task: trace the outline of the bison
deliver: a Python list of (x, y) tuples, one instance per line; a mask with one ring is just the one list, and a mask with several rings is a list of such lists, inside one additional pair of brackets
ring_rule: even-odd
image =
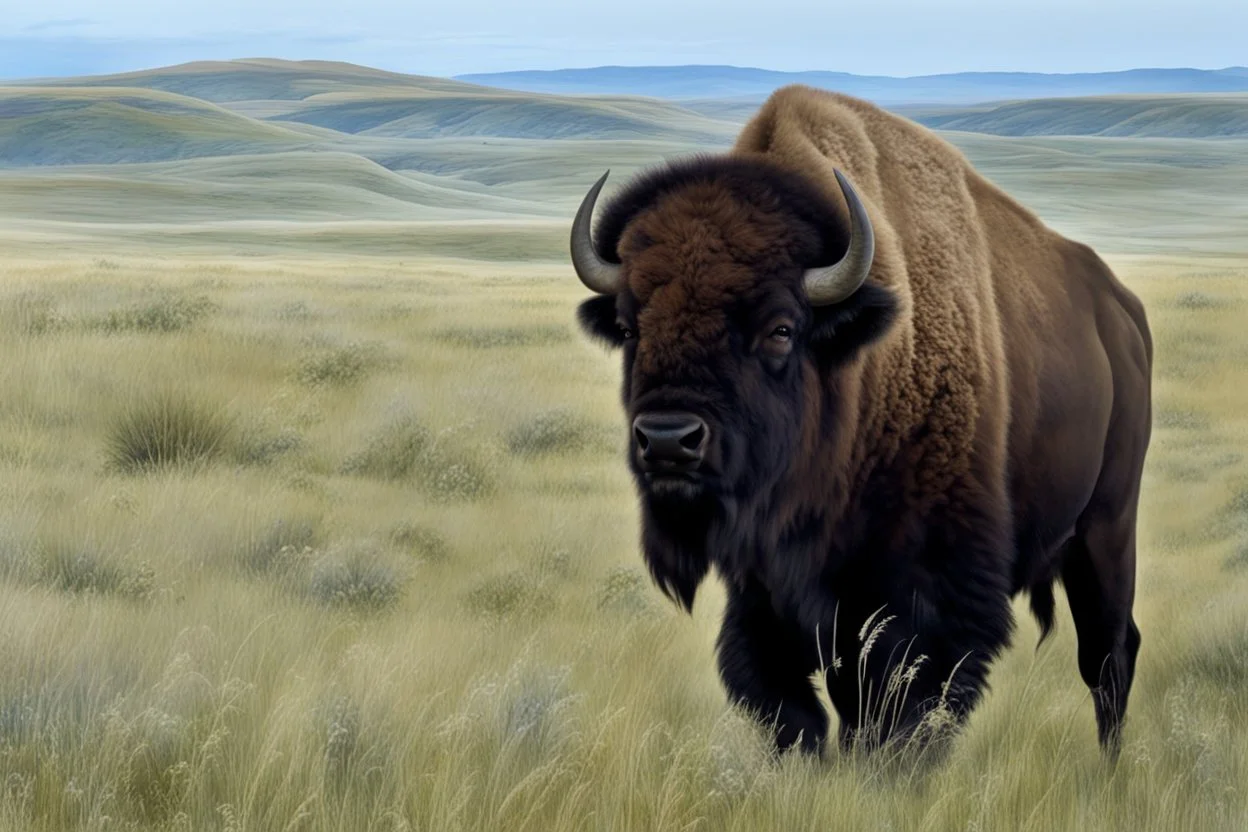
[(606, 174), (589, 190), (572, 224), (571, 259), (577, 275), (596, 295), (579, 305), (577, 318), (590, 335), (623, 351), (622, 399), (631, 433), (628, 460), (640, 496), (643, 556), (656, 583), (685, 610), (712, 566), (725, 584), (728, 600), (716, 646), (717, 666), (730, 701), (751, 710), (771, 731), (776, 748), (822, 753), (829, 725), (811, 678), (822, 672), (844, 745), (929, 736), (928, 726), (960, 726), (983, 693), (990, 661), (1007, 646), (1013, 629), (1011, 597), (1026, 590), (1045, 637), (1053, 625), (1053, 582), (1063, 581), (1077, 633), (1079, 671), (1093, 694), (1100, 744), (1116, 755), (1141, 637), (1133, 619), (1137, 502), (1151, 426), (1151, 339), (1143, 306), (1089, 247), (1061, 236), (976, 171), (961, 153), (931, 131), (859, 99), (793, 85), (776, 91), (745, 127), (730, 152), (678, 161), (638, 176), (608, 203), (591, 234), (593, 211)]

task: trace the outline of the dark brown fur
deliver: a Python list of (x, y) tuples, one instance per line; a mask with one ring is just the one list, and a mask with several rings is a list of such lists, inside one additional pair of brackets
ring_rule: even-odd
[[(985, 688), (988, 663), (1010, 640), (1010, 596), (1027, 589), (1046, 633), (1052, 622), (1052, 581), (1063, 579), (1079, 636), (1079, 669), (1094, 695), (1102, 744), (1116, 749), (1140, 638), (1133, 622), (1135, 511), (1150, 426), (1151, 343), (1142, 306), (1090, 249), (1061, 237), (974, 171), (961, 154), (926, 129), (848, 97), (792, 86), (772, 95), (729, 154), (667, 167), (635, 181), (606, 208), (597, 231), (601, 255), (621, 263), (627, 286), (618, 296), (590, 299), (579, 313), (589, 332), (624, 348), (623, 399), (628, 416), (676, 409), (705, 418), (712, 437), (695, 486), (662, 489), (648, 480), (635, 451), (629, 455), (642, 498), (644, 554), (653, 575), (667, 593), (687, 607), (712, 565), (728, 584), (729, 600), (718, 648), (721, 675), (732, 698), (774, 722), (779, 747), (821, 748), (828, 725), (808, 678), (835, 657), (841, 664), (825, 675), (844, 741), (910, 736), (940, 702), (961, 719)], [(870, 279), (853, 297), (832, 307), (813, 308), (804, 300), (802, 272), (837, 259), (847, 246), (845, 208), (832, 173), (838, 167), (856, 184), (870, 215), (878, 243)], [(770, 335), (777, 320), (793, 324), (792, 353), (780, 359)], [(892, 674), (923, 656), (891, 703), (882, 702)], [(887, 624), (864, 656), (861, 627), (885, 619)]]

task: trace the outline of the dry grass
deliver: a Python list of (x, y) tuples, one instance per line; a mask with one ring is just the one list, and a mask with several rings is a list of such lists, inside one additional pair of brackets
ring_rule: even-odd
[[(769, 760), (754, 728), (724, 705), (711, 653), (723, 594), (708, 585), (690, 618), (674, 612), (644, 576), (635, 544), (637, 518), (620, 454), (616, 361), (572, 333), (573, 307), (582, 295), (565, 266), (417, 262), (112, 259), (6, 262), (0, 287), (0, 732), (0, 827), (20, 830), (99, 829), (616, 829), (1239, 830), (1248, 822), (1248, 567), (1248, 461), (1244, 457), (1248, 427), (1248, 265), (1238, 261), (1115, 259), (1115, 267), (1149, 304), (1157, 340), (1156, 431), (1143, 502), (1138, 618), (1145, 638), (1121, 764), (1107, 768), (1096, 747), (1091, 702), (1077, 674), (1070, 617), (1037, 653), (1035, 627), (1021, 610), (1017, 645), (993, 669), (992, 692), (940, 764), (846, 758)], [(229, 421), (232, 429), (191, 464), (110, 465), (124, 413), (171, 390)]]

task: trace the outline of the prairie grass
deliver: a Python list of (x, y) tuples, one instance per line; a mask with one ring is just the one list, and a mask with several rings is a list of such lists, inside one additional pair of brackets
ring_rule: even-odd
[[(1157, 422), (1143, 493), (1137, 614), (1144, 640), (1121, 761), (1110, 768), (1097, 751), (1091, 701), (1078, 675), (1069, 615), (1044, 645), (1020, 602), (1015, 644), (992, 669), (990, 694), (937, 761), (892, 754), (771, 759), (751, 722), (723, 702), (712, 651), (724, 594), (712, 579), (688, 616), (676, 612), (651, 584), (637, 553), (637, 513), (624, 467), (616, 359), (573, 333), (574, 307), (583, 294), (566, 266), (435, 260), (148, 259), (110, 254), (109, 259), (9, 260), (0, 283), (0, 801), (0, 829), (601, 830), (913, 829), (932, 830), (1242, 830), (1248, 818), (1248, 476), (1247, 264), (1233, 259), (1118, 257), (1112, 265), (1147, 302), (1157, 340)], [(172, 298), (209, 310), (186, 325), (99, 326), (94, 323)]]

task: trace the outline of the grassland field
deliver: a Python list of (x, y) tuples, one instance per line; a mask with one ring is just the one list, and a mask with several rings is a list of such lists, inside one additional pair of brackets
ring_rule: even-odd
[[(312, 146), (197, 150), (182, 159), (142, 131), (112, 146), (152, 158), (43, 165), (0, 153), (0, 629), (0, 829), (377, 830), (1237, 830), (1248, 828), (1248, 207), (1248, 142), (1235, 139), (947, 134), (987, 173), (1061, 231), (1094, 244), (1148, 307), (1156, 345), (1155, 425), (1141, 505), (1137, 618), (1144, 638), (1121, 761), (1110, 767), (1097, 750), (1091, 700), (1077, 673), (1072, 625), (1059, 600), (1058, 632), (1042, 645), (1020, 598), (1015, 646), (993, 667), (991, 691), (940, 765), (894, 757), (771, 758), (748, 719), (726, 706), (712, 660), (723, 594), (710, 580), (689, 617), (667, 604), (643, 573), (617, 397), (618, 365), (572, 326), (582, 289), (565, 260), (567, 216), (594, 175), (611, 166), (615, 183), (645, 165), (704, 147), (702, 121), (662, 112), (671, 128), (633, 137), (402, 136), (305, 131)], [(224, 104), (221, 79), (165, 78), (158, 95), (209, 94), (187, 117), (245, 118), (360, 82), (255, 74)], [(91, 149), (57, 114), (47, 145)]]

